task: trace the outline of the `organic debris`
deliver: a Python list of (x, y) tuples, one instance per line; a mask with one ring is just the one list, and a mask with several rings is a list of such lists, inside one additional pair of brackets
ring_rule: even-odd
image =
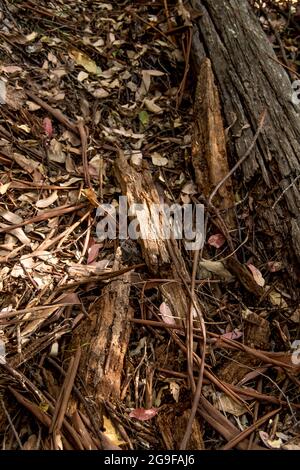
[[(0, 0), (0, 196), (0, 432), (2, 449), (108, 449), (299, 449), (299, 294), (289, 268), (275, 243), (271, 258), (251, 214), (256, 191), (234, 177), (226, 145), (229, 129), (224, 129), (219, 94), (209, 58), (202, 65), (199, 84), (190, 68), (192, 24), (202, 13), (191, 9), (189, 2), (173, 1), (138, 2), (12, 1)], [(254, 6), (269, 39), (290, 73), (297, 73), (298, 12), (283, 3), (266, 2), (265, 8)], [(188, 240), (167, 239), (159, 228), (167, 221), (160, 213), (155, 226), (146, 225), (158, 204), (169, 207), (173, 204), (205, 207), (206, 241), (203, 248), (189, 251)], [(142, 204), (145, 211), (130, 214), (124, 228), (119, 218), (122, 201), (119, 196), (126, 196), (129, 204)], [(133, 225), (135, 215), (139, 221), (134, 228), (157, 236), (137, 240), (121, 231)], [(253, 143), (253, 147), (266, 121), (262, 113)], [(111, 238), (101, 237), (104, 219)], [(259, 203), (262, 208), (269, 200), (261, 197)]]

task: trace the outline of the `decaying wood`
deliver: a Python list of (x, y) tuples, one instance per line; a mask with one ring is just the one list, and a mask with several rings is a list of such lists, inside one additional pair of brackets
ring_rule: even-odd
[(131, 319), (134, 314), (129, 302), (130, 285), (130, 274), (127, 273), (114, 280), (103, 289), (101, 297), (92, 305), (88, 317), (79, 325), (78, 329), (74, 331), (71, 348), (80, 345), (82, 349), (82, 356), (79, 369), (81, 378), (84, 380), (88, 394), (98, 403), (110, 397), (117, 399), (120, 395), (120, 386), (122, 378), (124, 357), (127, 350), (131, 327)]
[[(292, 88), (288, 75), (276, 59), (272, 46), (265, 35), (258, 20), (253, 13), (247, 1), (233, 0), (191, 0), (192, 9), (201, 12), (195, 25), (192, 46), (194, 67), (198, 75), (203, 58), (210, 58), (216, 82), (219, 89), (226, 126), (228, 130), (230, 157), (239, 159), (248, 149), (255, 133), (259, 116), (267, 108), (266, 124), (259, 137), (257, 144), (246, 161), (242, 164), (243, 178), (245, 182), (256, 181), (254, 196), (257, 203), (255, 213), (259, 227), (264, 234), (265, 247), (271, 254), (275, 247), (281, 250), (282, 259), (286, 260), (286, 266), (296, 279), (296, 259), (289, 253), (294, 253), (300, 260), (300, 202), (299, 181), (294, 181), (300, 170), (300, 119), (299, 106), (292, 104)], [(279, 202), (278, 197), (283, 194)]]
[[(190, 410), (186, 410), (182, 411), (182, 406), (169, 406), (165, 412), (162, 410), (157, 419), (158, 426), (167, 449), (170, 450), (178, 449), (187, 425), (190, 413)], [(193, 423), (191, 436), (187, 445), (187, 450), (204, 450), (205, 448), (203, 440), (201, 426), (197, 418)]]
[[(146, 237), (141, 237), (139, 240), (143, 256), (146, 262), (148, 268), (153, 275), (166, 279), (180, 281), (174, 290), (174, 282), (166, 283), (160, 288), (164, 297), (174, 313), (175, 317), (185, 321), (189, 307), (190, 299), (185, 289), (182, 285), (182, 277), (189, 283), (190, 276), (187, 270), (176, 240), (168, 240), (163, 237), (158, 229), (160, 228), (161, 220), (157, 220), (157, 227), (150, 227), (153, 231), (153, 236), (151, 240), (151, 233)], [(143, 168), (140, 172), (128, 163), (122, 152), (120, 152), (115, 167), (115, 173), (123, 194), (127, 197), (128, 207), (130, 207), (134, 204), (143, 204), (144, 209), (143, 214), (137, 213), (136, 216), (140, 224), (147, 223), (149, 226), (149, 220), (155, 220), (155, 209), (161, 202), (151, 174), (148, 168)]]
[[(217, 88), (215, 84), (210, 59), (204, 59), (201, 65), (195, 94), (194, 113), (195, 120), (194, 122), (192, 140), (192, 160), (195, 171), (195, 176), (200, 194), (202, 194), (208, 199), (214, 189), (226, 176), (229, 172), (225, 135), (221, 113), (219, 96)], [(229, 178), (220, 188), (214, 201), (214, 206), (218, 209), (232, 209), (225, 214), (224, 218), (228, 224), (228, 228), (234, 228), (234, 215), (232, 211), (234, 203), (231, 180)]]

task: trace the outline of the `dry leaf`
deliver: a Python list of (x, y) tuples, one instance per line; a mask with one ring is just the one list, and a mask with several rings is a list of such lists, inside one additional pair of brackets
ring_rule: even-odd
[(157, 415), (157, 408), (146, 409), (142, 408), (137, 408), (130, 412), (129, 417), (132, 418), (138, 419), (140, 421), (146, 421), (151, 419)]
[[(274, 306), (278, 306), (282, 308), (287, 308), (288, 306), (286, 302), (280, 293), (274, 290), (271, 290), (268, 295), (271, 302)], [(267, 289), (270, 286), (266, 286)]]
[(171, 325), (176, 325), (176, 322), (170, 308), (169, 307), (164, 301), (160, 306), (159, 308), (161, 315), (162, 318), (165, 323)]
[(161, 108), (155, 103), (155, 99), (150, 100), (145, 98), (144, 101), (144, 103), (146, 107), (148, 110), (149, 111), (156, 114), (161, 114), (163, 112), (162, 108)]
[(264, 287), (265, 285), (265, 281), (261, 273), (255, 266), (251, 264), (247, 264), (247, 266), (251, 272), (255, 281), (259, 286)]
[(168, 159), (164, 157), (162, 157), (159, 153), (155, 152), (151, 155), (151, 157), (153, 165), (158, 166), (166, 166), (168, 163)]
[(295, 310), (290, 318), (294, 323), (298, 323), (299, 325), (300, 321), (300, 308), (297, 308), (299, 309)]
[(6, 193), (9, 188), (11, 184), (10, 182), (8, 183), (2, 184), (0, 181), (0, 194), (3, 195)]
[(213, 246), (216, 248), (221, 248), (224, 244), (226, 241), (224, 235), (219, 233), (220, 234), (217, 234), (210, 236), (207, 243), (211, 246)]
[(55, 139), (51, 139), (48, 151), (48, 156), (50, 161), (53, 161), (59, 163), (64, 163), (66, 158), (66, 156), (62, 149), (63, 148), (61, 143)]
[(111, 420), (104, 415), (103, 418), (103, 425), (105, 429), (105, 430), (102, 434), (107, 440), (105, 443), (106, 450), (113, 450), (120, 449), (119, 445), (120, 446), (125, 444), (125, 443), (119, 436)]
[(268, 448), (273, 449), (280, 449), (282, 445), (283, 444), (281, 439), (270, 439), (269, 434), (263, 431), (259, 431), (259, 435), (262, 441)]
[(270, 261), (272, 262), (268, 262), (267, 265), (269, 272), (275, 273), (276, 272), (280, 271), (284, 268), (284, 264), (282, 262), (278, 261)]
[(94, 74), (99, 74), (101, 71), (100, 67), (98, 67), (94, 61), (86, 54), (82, 52), (75, 49), (70, 49), (69, 52), (70, 57), (79, 65), (83, 67), (88, 72)]
[(0, 66), (0, 71), (8, 74), (12, 73), (21, 72), (23, 69), (21, 67), (12, 65), (7, 65), (9, 66)]
[(179, 399), (180, 389), (180, 387), (178, 383), (174, 381), (171, 381), (170, 384), (170, 390), (173, 397), (176, 403), (178, 403)]
[(43, 121), (43, 128), (45, 132), (45, 133), (49, 139), (52, 137), (53, 131), (52, 122), (50, 118), (46, 117)]
[(233, 415), (238, 417), (241, 416), (247, 412), (247, 410), (245, 406), (232, 400), (231, 397), (228, 396), (224, 394), (218, 393), (215, 402), (216, 407), (221, 411), (226, 412)]
[(0, 209), (0, 216), (4, 218), (7, 221), (13, 224), (21, 224), (23, 221), (22, 217), (21, 217), (18, 215), (7, 210), (4, 210)]
[(232, 340), (236, 340), (242, 337), (243, 335), (243, 333), (236, 329), (235, 329), (232, 331), (221, 335), (221, 338), (229, 339)]
[(103, 245), (95, 243), (89, 248), (88, 255), (87, 264), (90, 264), (94, 262), (97, 258), (100, 250), (102, 246)]
[(53, 191), (49, 197), (37, 201), (36, 203), (36, 207), (39, 208), (39, 209), (48, 207), (55, 202), (58, 198), (57, 191)]
[(200, 266), (204, 268), (208, 271), (213, 273), (222, 278), (229, 281), (233, 278), (232, 274), (224, 267), (223, 263), (219, 261), (203, 260), (199, 263)]

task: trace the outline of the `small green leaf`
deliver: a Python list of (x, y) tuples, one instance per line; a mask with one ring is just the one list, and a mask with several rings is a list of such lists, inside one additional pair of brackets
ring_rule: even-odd
[(148, 125), (149, 121), (149, 116), (147, 111), (144, 110), (139, 113), (139, 119), (143, 126), (146, 127)]

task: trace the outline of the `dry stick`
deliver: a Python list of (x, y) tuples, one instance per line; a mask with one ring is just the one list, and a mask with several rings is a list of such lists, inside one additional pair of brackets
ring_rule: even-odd
[(212, 200), (223, 184), (230, 178), (246, 159), (250, 154), (253, 149), (258, 138), (263, 128), (267, 112), (267, 109), (265, 108), (262, 113), (260, 118), (259, 123), (257, 130), (249, 147), (245, 153), (237, 162), (233, 167), (217, 185), (211, 194), (208, 200), (208, 204), (210, 205), (212, 204)]
[(78, 348), (74, 357), (71, 358), (70, 362), (60, 395), (53, 415), (52, 422), (50, 427), (49, 432), (55, 434), (59, 433), (62, 426), (68, 403), (72, 390), (77, 372), (79, 364), (81, 354), (81, 350), (82, 349)]
[(6, 408), (3, 400), (1, 398), (1, 404), (3, 408), (4, 412), (15, 437), (21, 450), (23, 450), (23, 447), (21, 441), (17, 432), (10, 416)]
[(236, 446), (236, 445), (242, 441), (250, 434), (254, 431), (262, 424), (265, 422), (274, 415), (278, 413), (281, 409), (282, 408), (277, 408), (277, 409), (270, 412), (263, 417), (261, 418), (248, 428), (244, 431), (243, 431), (235, 437), (228, 442), (225, 446), (223, 446), (222, 450), (229, 450)]
[[(224, 231), (224, 235), (227, 234), (228, 236), (228, 230), (221, 217), (218, 210), (212, 203), (213, 199), (223, 184), (226, 182), (248, 157), (253, 149), (258, 138), (263, 128), (267, 112), (267, 109), (264, 109), (260, 117), (258, 126), (257, 130), (249, 147), (245, 153), (237, 162), (233, 167), (217, 185), (211, 194), (208, 200), (208, 207), (212, 208), (216, 215), (221, 225)], [(204, 232), (205, 234), (207, 230), (208, 218), (206, 216)], [(230, 247), (232, 251), (235, 251), (230, 241)], [(229, 236), (225, 237), (229, 240)], [(203, 250), (202, 248), (201, 257)]]
[(188, 35), (187, 50), (185, 54), (185, 68), (182, 80), (179, 87), (177, 94), (176, 103), (177, 108), (179, 107), (182, 101), (184, 91), (189, 70), (190, 57), (192, 42), (192, 27), (190, 26), (188, 30)]
[[(260, 406), (259, 401), (256, 401), (254, 409), (254, 415), (253, 420), (255, 423), (258, 419), (259, 407)], [(250, 451), (253, 444), (255, 436), (255, 432), (250, 435), (248, 449)], [(258, 392), (262, 393), (262, 377), (260, 377), (258, 384)]]
[[(180, 445), (180, 450), (185, 450), (192, 431), (192, 427), (199, 403), (201, 395), (205, 363), (206, 343), (206, 331), (203, 316), (201, 312), (197, 312), (198, 314), (202, 330), (203, 340), (203, 350), (202, 359), (200, 367), (200, 371), (196, 389), (195, 392), (191, 412), (183, 439)], [(212, 206), (212, 200), (221, 187), (227, 180), (247, 158), (250, 154), (258, 138), (263, 127), (267, 111), (265, 109), (262, 114), (260, 119), (258, 128), (251, 144), (246, 152), (238, 161), (234, 166), (227, 174), (217, 185), (211, 194), (208, 201), (209, 206)], [(191, 373), (191, 360), (190, 362), (193, 340), (193, 306), (191, 302), (189, 315), (188, 328), (188, 360), (189, 376)], [(200, 250), (197, 250), (194, 255), (191, 291), (194, 296), (196, 274), (200, 252)]]
[[(99, 440), (102, 441), (102, 436), (93, 414), (91, 411), (86, 398), (84, 397), (78, 388), (74, 385), (73, 387), (74, 393), (78, 399), (83, 405), (85, 409), (96, 434)], [(64, 377), (66, 376), (66, 372), (56, 361), (49, 357), (45, 359)]]
[(79, 133), (79, 129), (76, 124), (72, 122), (59, 110), (52, 107), (47, 103), (32, 92), (28, 90), (25, 90), (26, 93), (30, 98), (47, 111), (60, 122), (66, 127), (76, 134), (77, 136)]
[(84, 172), (85, 183), (90, 189), (91, 187), (91, 183), (90, 179), (88, 163), (87, 154), (87, 135), (83, 119), (79, 119), (78, 122), (78, 129), (81, 141), (82, 153), (83, 170)]
[(57, 288), (56, 292), (60, 292), (66, 290), (70, 288), (78, 287), (82, 285), (87, 284), (94, 282), (98, 282), (107, 280), (112, 279), (130, 271), (133, 270), (140, 268), (145, 267), (145, 263), (143, 263), (139, 264), (133, 265), (129, 267), (123, 268), (117, 271), (113, 271), (105, 273), (100, 274), (95, 276), (91, 276), (86, 278), (84, 278), (79, 281), (72, 282), (61, 286)]
[[(202, 388), (203, 382), (203, 378), (205, 365), (206, 347), (206, 329), (204, 320), (202, 312), (196, 309), (199, 319), (201, 327), (203, 339), (202, 358), (199, 371), (199, 375), (192, 405), (191, 411), (185, 432), (185, 433), (180, 445), (180, 450), (185, 450), (188, 442), (191, 435), (193, 422), (195, 418), (201, 395)], [(188, 356), (192, 361), (193, 343), (193, 302), (191, 302), (190, 307), (188, 323), (188, 344), (187, 348)], [(193, 267), (191, 285), (191, 293), (194, 298), (195, 295), (195, 283), (196, 275), (200, 252), (199, 248), (194, 254)], [(191, 365), (188, 362), (189, 370)], [(188, 373), (191, 373), (190, 369)]]
[(64, 206), (59, 208), (53, 209), (50, 210), (46, 212), (33, 217), (19, 224), (16, 224), (2, 228), (0, 228), (0, 233), (7, 233), (15, 229), (20, 228), (29, 224), (31, 224), (42, 221), (76, 211), (83, 208), (87, 206), (86, 202), (81, 204), (69, 206)]

